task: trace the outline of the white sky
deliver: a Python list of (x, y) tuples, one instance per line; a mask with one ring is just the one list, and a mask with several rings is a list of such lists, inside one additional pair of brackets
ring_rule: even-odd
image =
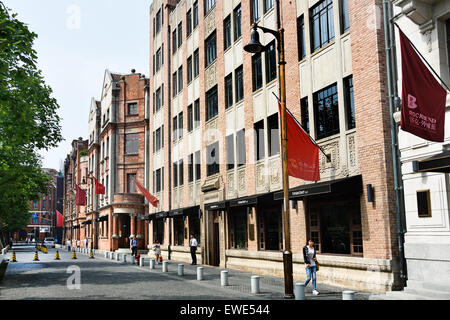
[(81, 136), (86, 139), (88, 135), (88, 116), (91, 98), (100, 99), (101, 90), (105, 68), (120, 73), (128, 73), (134, 68), (139, 73), (149, 76), (149, 57), (150, 25), (149, 10), (152, 0), (134, 0), (128, 1), (108, 0), (2, 0), (6, 7), (10, 8), (12, 13), (18, 13), (18, 19), (28, 24), (29, 29), (38, 34), (34, 47), (38, 56), (38, 66), (42, 71), (46, 82), (53, 90), (53, 95), (61, 106), (58, 112), (61, 117), (62, 134), (65, 140), (56, 148), (42, 153), (44, 167), (58, 170), (71, 148), (71, 141)]

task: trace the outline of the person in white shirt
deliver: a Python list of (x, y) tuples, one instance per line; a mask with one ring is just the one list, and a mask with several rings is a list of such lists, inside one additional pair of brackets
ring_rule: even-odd
[(192, 233), (190, 236), (190, 249), (192, 260), (191, 266), (192, 265), (197, 265), (196, 252), (198, 244), (197, 240), (196, 239)]
[(153, 251), (154, 251), (156, 262), (156, 264), (159, 264), (160, 256), (161, 252), (161, 248), (158, 240), (155, 240), (155, 241), (152, 246)]

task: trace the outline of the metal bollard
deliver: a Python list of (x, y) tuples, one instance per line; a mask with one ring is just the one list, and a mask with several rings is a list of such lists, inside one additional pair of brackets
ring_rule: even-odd
[(116, 259), (116, 261), (120, 261), (120, 254), (119, 253), (115, 253)]
[(163, 261), (162, 268), (162, 272), (168, 272), (168, 263), (167, 261)]
[(109, 252), (109, 256), (111, 260), (114, 260), (115, 256), (113, 255), (116, 253), (112, 252)]
[(144, 266), (144, 257), (140, 257), (139, 262), (139, 266), (142, 267)]
[(154, 259), (150, 259), (150, 269), (155, 269), (155, 260)]
[(221, 286), (227, 286), (229, 285), (228, 276), (228, 271), (224, 270), (222, 271), (221, 272)]
[(179, 276), (183, 276), (184, 274), (184, 265), (182, 264), (178, 264), (178, 274)]
[(351, 291), (349, 290), (347, 291), (343, 291), (342, 294), (342, 300), (354, 300), (355, 291)]
[(251, 276), (251, 293), (254, 294), (259, 294), (260, 292), (260, 276), (254, 275), (255, 276)]
[(106, 252), (105, 250), (104, 255), (105, 259), (108, 259), (109, 258), (107, 250)]
[(122, 260), (125, 264), (127, 261), (127, 255), (125, 254), (123, 254), (122, 259)]
[(135, 263), (135, 256), (131, 255), (130, 256), (130, 263), (134, 265)]
[(304, 283), (298, 282), (296, 282), (294, 286), (294, 292), (295, 300), (305, 300), (305, 288)]
[(202, 267), (197, 267), (197, 280), (199, 281), (204, 280), (204, 271), (203, 273), (204, 268)]

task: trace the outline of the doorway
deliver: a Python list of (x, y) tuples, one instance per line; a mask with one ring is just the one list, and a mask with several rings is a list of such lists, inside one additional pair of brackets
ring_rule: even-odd
[(129, 238), (130, 234), (130, 216), (128, 215), (122, 215), (119, 219), (120, 226), (121, 230), (121, 236), (119, 239), (119, 248), (129, 248), (130, 246), (130, 242)]

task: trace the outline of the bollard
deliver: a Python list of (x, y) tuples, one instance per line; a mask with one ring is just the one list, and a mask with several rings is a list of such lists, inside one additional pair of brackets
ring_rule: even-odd
[(294, 288), (294, 292), (295, 300), (305, 300), (305, 288), (304, 283), (298, 282), (296, 282)]
[(2, 250), (2, 255), (5, 255), (6, 254), (6, 250), (4, 247)]
[(168, 263), (167, 261), (163, 261), (162, 268), (162, 272), (168, 272)]
[(197, 280), (200, 281), (204, 280), (204, 274), (203, 272), (204, 268), (202, 267), (197, 267)]
[(154, 259), (150, 259), (150, 269), (155, 269), (155, 260)]
[(355, 291), (351, 291), (347, 290), (349, 291), (343, 291), (342, 294), (342, 300), (354, 300), (354, 297)]
[(113, 252), (109, 252), (110, 259), (113, 260), (115, 259), (115, 253)]
[(139, 265), (140, 267), (144, 267), (144, 257), (140, 257), (139, 261)]
[(221, 286), (227, 286), (229, 285), (228, 276), (228, 271), (224, 270), (222, 271), (221, 272)]
[(130, 256), (130, 262), (133, 266), (135, 263), (135, 256), (131, 255)]
[(123, 254), (122, 259), (122, 260), (125, 264), (127, 261), (127, 255)]
[(105, 250), (104, 255), (105, 259), (108, 259), (109, 258), (107, 250), (106, 252)]
[(119, 253), (115, 253), (116, 259), (116, 261), (120, 261), (120, 254)]
[(183, 276), (184, 274), (184, 265), (182, 264), (178, 264), (178, 274), (179, 276)]
[(251, 276), (251, 293), (254, 294), (259, 294), (260, 292), (260, 276), (254, 275), (255, 276)]

